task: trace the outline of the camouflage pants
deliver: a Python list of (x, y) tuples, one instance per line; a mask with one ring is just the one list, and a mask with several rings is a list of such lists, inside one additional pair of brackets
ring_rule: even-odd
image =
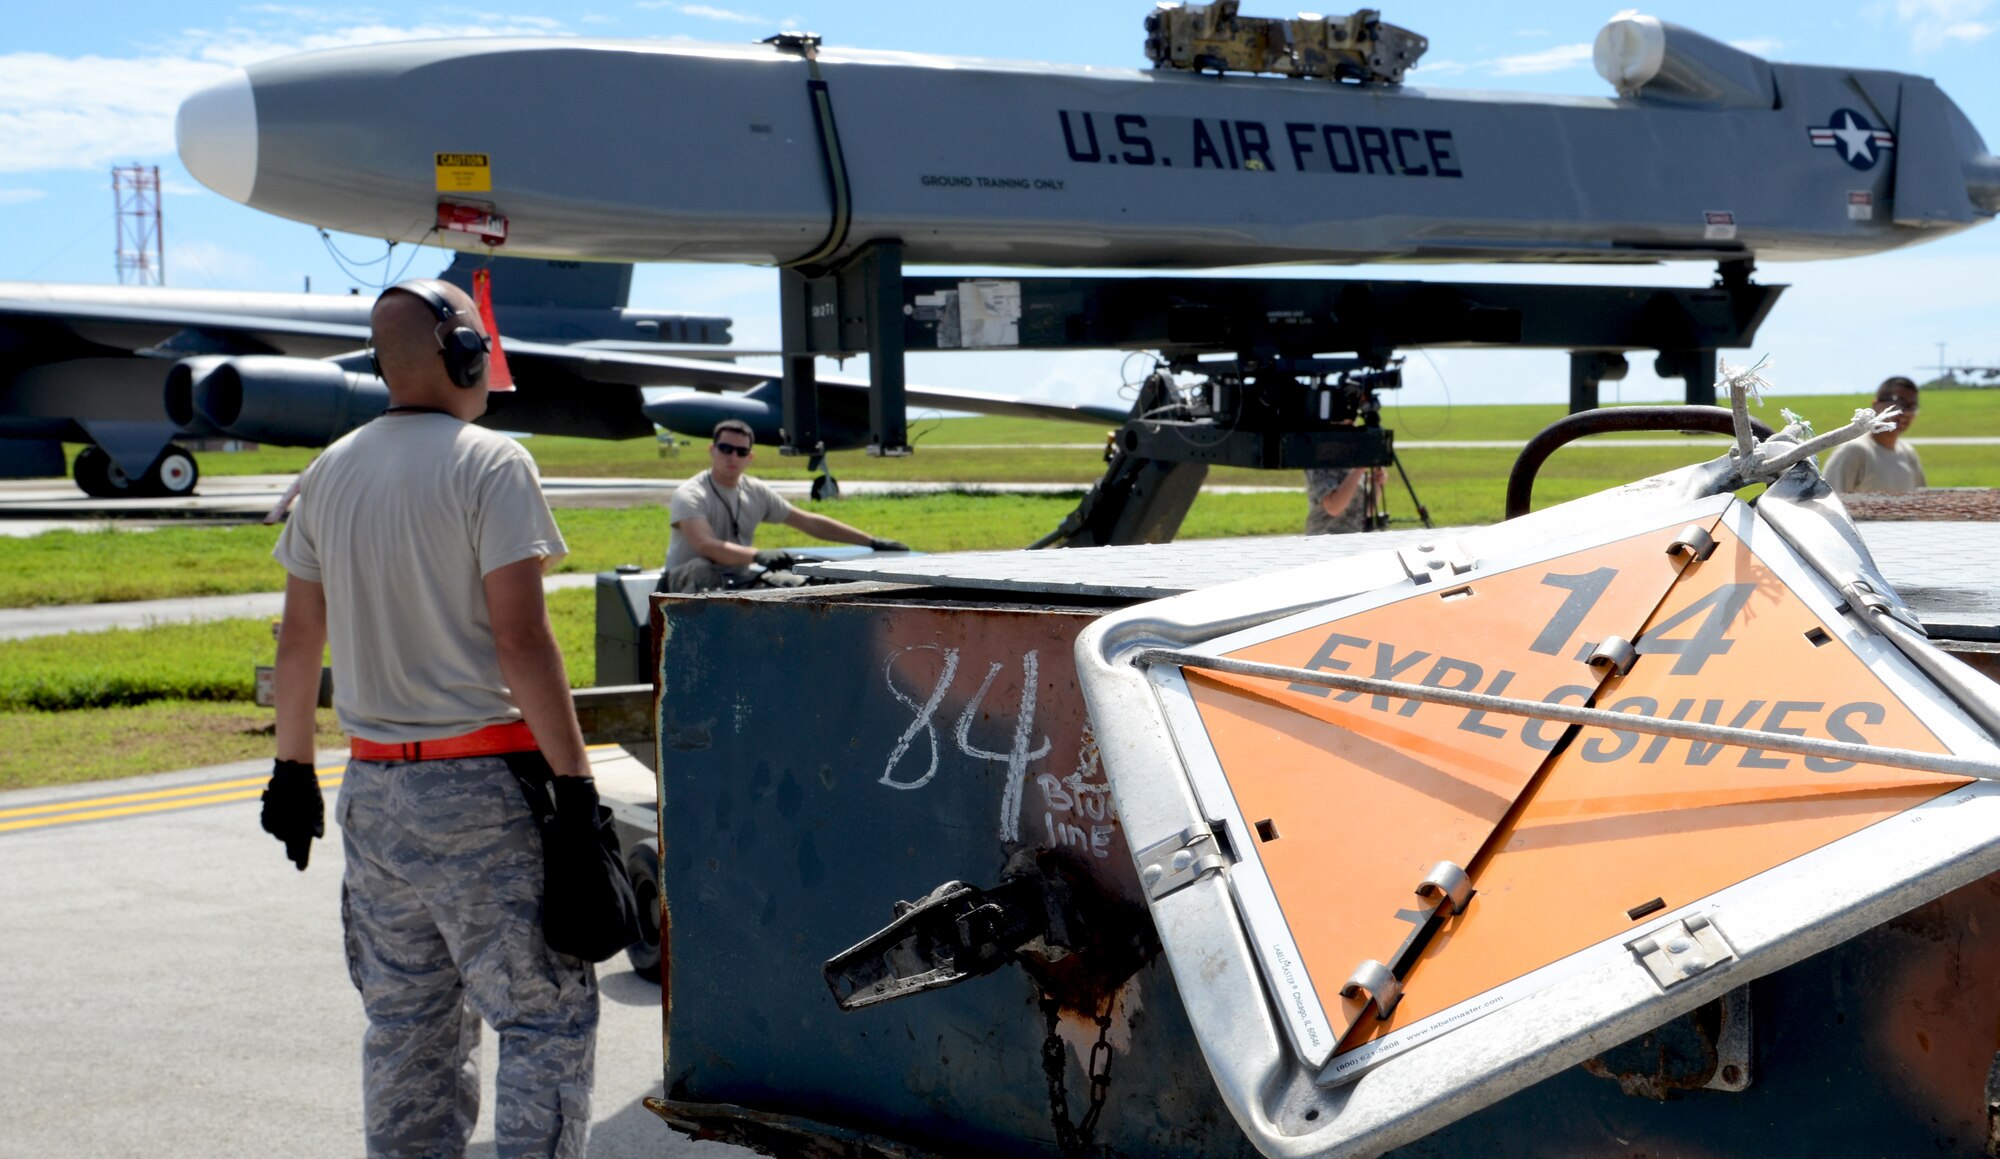
[(463, 1155), (479, 1107), (477, 1048), (481, 1020), (499, 1032), (496, 1133), (499, 1156), (583, 1156), (588, 1136), (599, 994), (592, 965), (548, 950), (541, 929), (543, 873), (540, 838), (515, 778), (497, 756), (405, 763), (350, 761), (335, 810), (347, 856), (341, 904), (350, 971), (369, 1021), (363, 1052), (367, 1154), (372, 1157), (454, 1157)]

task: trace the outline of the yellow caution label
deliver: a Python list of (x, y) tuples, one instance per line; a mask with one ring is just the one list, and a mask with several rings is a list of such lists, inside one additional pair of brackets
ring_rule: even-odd
[(492, 188), (489, 155), (484, 153), (440, 153), (435, 153), (436, 188), (438, 192), (490, 192)]

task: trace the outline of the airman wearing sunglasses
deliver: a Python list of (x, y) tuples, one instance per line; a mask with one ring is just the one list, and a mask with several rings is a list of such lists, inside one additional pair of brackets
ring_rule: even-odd
[(1901, 439), (1919, 408), (1919, 389), (1912, 380), (1900, 376), (1887, 379), (1878, 388), (1872, 405), (1879, 413), (1895, 407), (1891, 430), (1852, 440), (1835, 449), (1826, 462), (1824, 478), (1836, 492), (1911, 492), (1928, 486), (1916, 450)]
[(713, 429), (709, 468), (676, 489), (670, 504), (671, 535), (660, 590), (686, 593), (740, 586), (754, 574), (752, 564), (766, 569), (766, 582), (789, 587), (805, 581), (789, 571), (794, 561), (789, 551), (755, 549), (754, 536), (759, 523), (781, 523), (819, 540), (868, 546), (877, 551), (907, 551), (905, 544), (873, 535), (823, 515), (798, 509), (757, 478), (745, 474), (754, 456), (754, 437), (749, 425), (738, 420), (724, 420)]

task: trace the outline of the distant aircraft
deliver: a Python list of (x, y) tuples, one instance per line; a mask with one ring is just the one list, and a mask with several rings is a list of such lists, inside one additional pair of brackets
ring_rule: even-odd
[[(77, 485), (95, 496), (181, 495), (193, 492), (199, 474), (193, 454), (173, 441), (177, 435), (224, 436), (277, 445), (320, 446), (373, 417), (386, 405), (386, 388), (368, 372), (368, 297), (0, 282), (0, 478), (62, 475), (64, 442), (84, 443), (74, 466)], [(717, 362), (745, 353), (729, 347), (729, 318), (627, 309), (630, 265), (492, 258), (495, 309), (518, 390), (494, 395), (484, 424), (524, 432), (615, 439), (651, 436), (655, 423), (704, 438), (721, 417), (745, 418), (766, 442), (776, 437), (776, 408), (758, 388), (777, 375)], [(912, 403), (963, 410), (1116, 421), (1123, 412), (974, 392), (912, 388)], [(866, 430), (866, 384), (833, 379), (824, 388), (832, 450), (856, 442), (851, 432), (833, 423), (858, 407), (860, 430)], [(461, 254), (442, 276), (464, 286), (484, 259)], [(642, 387), (692, 386), (696, 393), (645, 404)], [(748, 390), (749, 397), (734, 400), (699, 393)]]
[[(1361, 14), (1277, 24), (1354, 23), (1380, 43), (1402, 36), (1387, 65), (1349, 52), (1338, 69), (1307, 77), (1231, 75), (1220, 5), (1185, 5), (1153, 18), (1215, 23), (1213, 49), (1144, 70), (1003, 62), (826, 46), (797, 35), (759, 46), (539, 39), (449, 39), (329, 50), (254, 64), (186, 100), (177, 117), (179, 151), (190, 173), (223, 196), (278, 215), (367, 236), (411, 240), (436, 232), (448, 244), (551, 257), (833, 266), (874, 240), (896, 239), (905, 262), (1070, 267), (1195, 268), (1277, 263), (1742, 261), (1853, 257), (1947, 236), (2000, 212), (2000, 164), (1956, 105), (1930, 79), (1876, 69), (1775, 63), (1656, 18), (1623, 12), (1599, 34), (1595, 60), (1616, 96), (1525, 96), (1425, 88), (1398, 82), (1425, 42)], [(621, 111), (670, 108), (635, 149)], [(450, 114), (467, 92), (482, 94), (476, 126)], [(1266, 73), (1311, 62), (1250, 60)]]
[[(177, 434), (221, 434), (287, 445), (322, 443), (375, 413), (355, 391), (364, 370), (371, 297), (0, 282), (0, 477), (62, 475), (62, 442), (83, 443), (76, 465), (77, 484), (92, 495), (183, 494), (193, 490), (198, 476), (192, 454), (172, 442)], [(627, 309), (630, 265), (497, 259), (492, 263), (496, 315), (506, 334), (534, 345), (588, 342), (624, 349), (722, 346), (730, 340), (728, 318)], [(652, 433), (639, 411), (638, 387), (593, 397), (592, 407), (550, 393), (561, 384), (549, 365), (578, 366), (592, 355), (524, 353), (520, 360), (527, 380), (518, 396), (502, 396), (495, 414), (512, 412), (512, 428), (623, 437)], [(461, 254), (441, 276), (465, 286), (482, 261)], [(210, 416), (200, 404), (211, 400), (228, 414)]]
[(1961, 376), (1967, 379), (1978, 379), (1988, 383), (2000, 382), (2000, 366), (1984, 365), (1955, 365), (1940, 367), (1941, 377), (1954, 378)]

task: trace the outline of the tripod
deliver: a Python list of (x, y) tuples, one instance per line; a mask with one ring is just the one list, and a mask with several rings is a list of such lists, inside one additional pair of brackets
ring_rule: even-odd
[[(1365, 530), (1386, 530), (1392, 521), (1385, 490), (1378, 485), (1380, 468), (1371, 468), (1363, 481), (1365, 508)], [(1428, 510), (1419, 497), (1398, 452), (1391, 450), (1392, 461), (1407, 491), (1423, 527), (1428, 530), (1433, 526)]]

